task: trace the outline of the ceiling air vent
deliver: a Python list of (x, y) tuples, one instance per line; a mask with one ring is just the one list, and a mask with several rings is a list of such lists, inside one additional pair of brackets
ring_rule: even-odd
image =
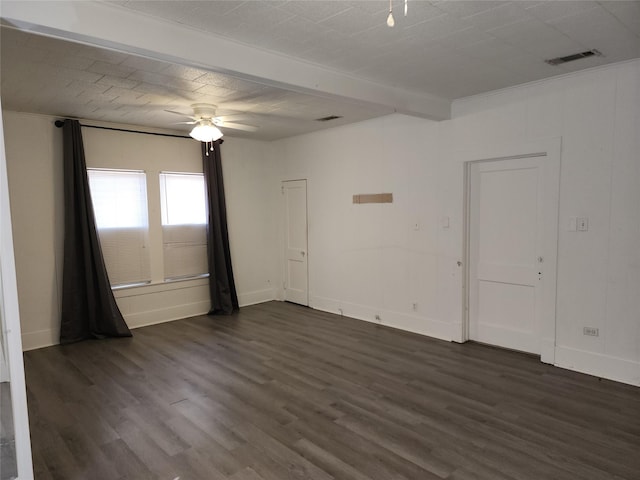
[(558, 65), (588, 57), (595, 56), (602, 56), (602, 53), (595, 49), (587, 51), (566, 56), (562, 57), (558, 57), (551, 59), (545, 60), (546, 63), (552, 65)]
[(315, 119), (315, 121), (324, 122), (325, 122), (341, 118), (344, 118), (341, 116), (331, 115), (326, 117)]

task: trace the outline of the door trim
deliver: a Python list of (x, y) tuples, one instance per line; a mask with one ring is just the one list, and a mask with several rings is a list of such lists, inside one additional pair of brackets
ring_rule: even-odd
[(553, 311), (547, 311), (544, 316), (540, 331), (540, 350), (542, 363), (555, 364), (556, 337), (557, 327), (556, 323), (557, 303), (557, 262), (559, 223), (559, 197), (561, 164), (561, 154), (562, 138), (558, 137), (542, 141), (519, 144), (509, 144), (493, 147), (480, 147), (475, 149), (457, 152), (457, 158), (462, 162), (463, 170), (463, 243), (462, 259), (463, 263), (462, 290), (462, 313), (460, 337), (462, 342), (469, 341), (470, 320), (469, 309), (470, 277), (470, 206), (471, 168), (473, 164), (504, 160), (522, 159), (536, 157), (545, 157), (546, 161), (545, 167), (549, 169), (550, 178), (548, 194), (552, 202), (556, 207), (555, 212), (554, 231), (549, 235), (553, 240), (553, 244), (545, 245), (545, 249), (550, 249), (545, 262), (547, 266), (552, 264), (553, 273), (544, 275), (548, 286), (545, 290), (547, 297), (547, 306), (552, 305)]
[(0, 326), (3, 330), (2, 335), (7, 349), (5, 353), (10, 381), (10, 392), (13, 415), (17, 471), (17, 480), (26, 480), (33, 479), (33, 469), (28, 410), (27, 405), (26, 387), (17, 282), (16, 273), (14, 243), (13, 239), (8, 182), (3, 120), (0, 115), (0, 318)]

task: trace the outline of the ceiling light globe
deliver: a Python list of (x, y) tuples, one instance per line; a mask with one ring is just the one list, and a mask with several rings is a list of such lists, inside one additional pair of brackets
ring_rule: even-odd
[(211, 124), (199, 124), (194, 127), (190, 133), (191, 137), (201, 142), (213, 142), (222, 138), (223, 134), (215, 125)]

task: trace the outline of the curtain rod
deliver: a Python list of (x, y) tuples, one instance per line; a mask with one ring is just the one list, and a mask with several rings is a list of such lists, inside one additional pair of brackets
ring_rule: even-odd
[[(182, 135), (153, 132), (141, 131), (137, 130), (125, 129), (110, 127), (99, 126), (89, 125), (80, 124), (81, 127), (92, 128), (124, 132), (133, 133), (152, 135), (170, 137), (191, 139), (191, 137)], [(56, 120), (54, 123), (57, 128), (61, 128), (64, 124), (64, 121), (60, 120)], [(222, 144), (224, 140), (220, 138), (219, 142)]]

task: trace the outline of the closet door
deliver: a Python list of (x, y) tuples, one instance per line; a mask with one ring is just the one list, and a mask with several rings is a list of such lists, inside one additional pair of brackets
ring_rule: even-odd
[(285, 222), (285, 300), (302, 305), (308, 306), (308, 265), (307, 244), (308, 240), (307, 221), (307, 189), (306, 180), (282, 181), (282, 192), (284, 196)]

